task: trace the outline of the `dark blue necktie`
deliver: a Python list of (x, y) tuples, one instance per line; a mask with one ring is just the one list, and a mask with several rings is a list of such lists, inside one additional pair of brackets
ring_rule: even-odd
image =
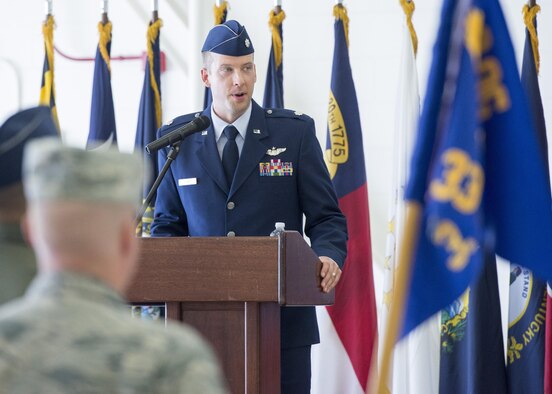
[(233, 126), (229, 125), (223, 131), (227, 139), (227, 141), (224, 147), (222, 155), (222, 163), (224, 171), (229, 187), (231, 186), (234, 175), (237, 165), (239, 157), (239, 153), (237, 145), (235, 139), (239, 131)]

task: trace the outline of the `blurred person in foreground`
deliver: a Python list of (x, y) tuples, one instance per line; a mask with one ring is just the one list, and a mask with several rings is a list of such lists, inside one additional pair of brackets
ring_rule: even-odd
[(28, 141), (38, 137), (54, 136), (58, 134), (48, 107), (42, 106), (32, 108), (16, 113), (6, 120), (0, 128), (0, 305), (22, 295), (36, 274), (36, 260), (32, 250), (25, 241), (21, 231), (21, 220), (25, 211), (25, 201), (21, 179), (23, 148)]
[(111, 150), (93, 152), (63, 146), (59, 140), (45, 138), (29, 142), (24, 152), (23, 183), (28, 206), (23, 228), (36, 253), (39, 273), (23, 298), (6, 304), (0, 310), (0, 393), (226, 393), (221, 371), (210, 348), (189, 328), (168, 323), (166, 327), (158, 323), (133, 320), (122, 296), (130, 281), (136, 266), (138, 253), (134, 215), (141, 196), (142, 166), (140, 157)]

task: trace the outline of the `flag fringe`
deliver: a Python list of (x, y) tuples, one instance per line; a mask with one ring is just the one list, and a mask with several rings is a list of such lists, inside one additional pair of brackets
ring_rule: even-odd
[(338, 4), (333, 7), (333, 15), (336, 19), (337, 20), (341, 20), (343, 23), (345, 36), (347, 47), (349, 47), (349, 18), (348, 16), (346, 7), (341, 4)]
[(412, 16), (415, 9), (415, 5), (413, 0), (407, 1), (409, 0), (399, 0), (406, 17), (406, 22), (411, 36), (412, 44), (414, 52), (414, 56), (418, 55), (417, 54), (418, 44), (418, 38), (414, 26), (412, 22)]
[(160, 128), (162, 124), (162, 117), (161, 98), (159, 88), (155, 77), (154, 68), (154, 63), (153, 44), (158, 38), (160, 29), (163, 25), (162, 19), (158, 19), (148, 27), (147, 36), (147, 55), (149, 64), (150, 86), (154, 93), (155, 98), (154, 103), (155, 107), (156, 123), (156, 128)]
[(536, 71), (537, 75), (539, 74), (540, 62), (540, 57), (538, 48), (539, 44), (535, 24), (536, 15), (540, 10), (540, 6), (536, 4), (530, 8), (528, 5), (524, 5), (522, 12), (525, 25), (530, 35), (531, 45), (535, 63)]
[(111, 40), (112, 30), (112, 23), (110, 22), (105, 23), (99, 22), (98, 25), (98, 31), (100, 35), (98, 47), (100, 51), (101, 55), (103, 59), (106, 64), (110, 73), (110, 54), (108, 53), (107, 46)]
[(277, 15), (271, 10), (269, 14), (269, 26), (271, 30), (272, 36), (272, 43), (274, 52), (276, 68), (279, 68), (282, 62), (283, 50), (283, 45), (282, 38), (279, 28), (283, 22), (286, 16), (284, 11), (282, 9)]

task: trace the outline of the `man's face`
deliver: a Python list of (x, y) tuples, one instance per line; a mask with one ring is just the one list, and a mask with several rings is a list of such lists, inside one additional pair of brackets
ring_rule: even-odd
[(229, 123), (233, 123), (238, 118), (246, 111), (251, 101), (256, 79), (256, 71), (253, 58), (253, 54), (237, 57), (218, 54), (214, 53), (209, 53), (210, 60), (201, 71), (201, 75), (205, 86), (210, 87), (213, 100), (213, 107), (215, 112), (220, 118)]

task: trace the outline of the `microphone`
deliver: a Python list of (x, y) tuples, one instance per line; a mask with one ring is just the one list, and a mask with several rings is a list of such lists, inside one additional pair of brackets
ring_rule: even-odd
[(192, 134), (197, 132), (202, 131), (209, 127), (211, 123), (210, 119), (206, 116), (202, 115), (190, 122), (185, 125), (178, 128), (168, 133), (154, 141), (150, 143), (145, 146), (145, 150), (150, 154), (162, 148), (183, 140)]

